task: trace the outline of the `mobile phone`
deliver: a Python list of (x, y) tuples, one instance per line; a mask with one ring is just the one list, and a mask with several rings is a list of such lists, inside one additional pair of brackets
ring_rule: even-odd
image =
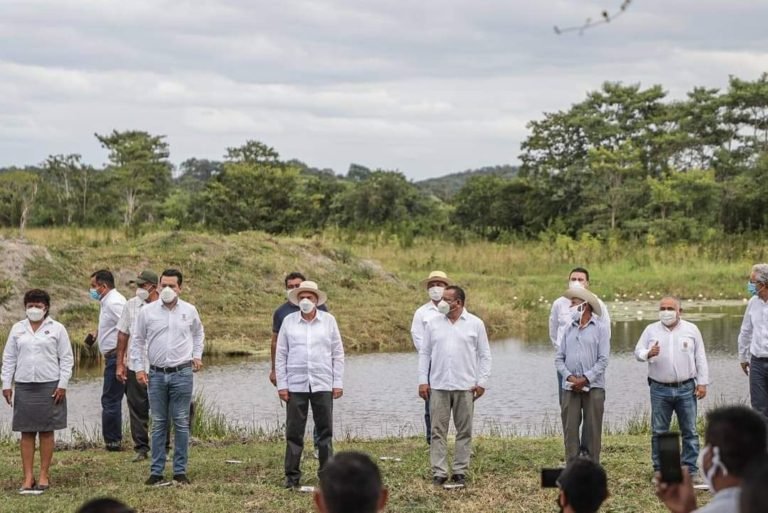
[(555, 488), (558, 486), (557, 482), (564, 468), (541, 468), (541, 488)]
[(661, 481), (667, 483), (678, 483), (683, 481), (682, 470), (680, 455), (680, 433), (664, 433), (658, 435), (657, 439), (659, 454)]

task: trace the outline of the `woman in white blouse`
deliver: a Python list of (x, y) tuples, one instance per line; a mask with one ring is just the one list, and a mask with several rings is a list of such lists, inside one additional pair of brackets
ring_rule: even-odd
[[(49, 471), (54, 448), (54, 430), (67, 428), (66, 389), (72, 373), (74, 360), (68, 333), (63, 325), (49, 317), (50, 295), (43, 290), (31, 289), (24, 296), (26, 319), (14, 324), (10, 331), (3, 354), (2, 369), (2, 393), (7, 403), (13, 406), (12, 430), (21, 433), (20, 441), (24, 480), (19, 492), (23, 494), (40, 494), (49, 487)], [(36, 439), (39, 434), (40, 474), (36, 482), (33, 472)]]

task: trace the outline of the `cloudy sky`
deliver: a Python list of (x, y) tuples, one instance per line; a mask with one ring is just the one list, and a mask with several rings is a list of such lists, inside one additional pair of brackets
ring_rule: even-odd
[(516, 162), (528, 121), (547, 111), (564, 109), (607, 80), (662, 85), (676, 98), (697, 85), (724, 87), (729, 74), (752, 80), (768, 69), (768, 3), (757, 0), (634, 0), (624, 17), (580, 35), (555, 35), (551, 27), (572, 25), (618, 7), (620, 0), (130, 0), (1, 0), (0, 5), (0, 166), (40, 163), (48, 154), (80, 153), (88, 163), (101, 165), (107, 156), (92, 134), (135, 128), (167, 136), (175, 164), (191, 157), (219, 159), (226, 148), (254, 138), (275, 147), (284, 158), (297, 158), (309, 164), (345, 172), (351, 162), (384, 169), (398, 169), (414, 180), (487, 165)]

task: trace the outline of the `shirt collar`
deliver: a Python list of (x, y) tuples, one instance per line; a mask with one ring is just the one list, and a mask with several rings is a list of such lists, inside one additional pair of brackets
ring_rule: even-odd
[[(591, 324), (597, 324), (596, 315), (593, 313), (590, 318), (585, 327)], [(575, 320), (571, 322), (572, 327), (573, 325), (580, 326), (580, 320)]]
[[(50, 316), (45, 317), (42, 322), (38, 331), (39, 332), (41, 328), (50, 324), (54, 321), (53, 320)], [(32, 332), (31, 323), (28, 318), (25, 318), (23, 322), (25, 323), (24, 328), (28, 331)], [(38, 332), (33, 332), (36, 333)]]
[(100, 302), (104, 303), (107, 299), (116, 289), (112, 288), (114, 289), (110, 289), (109, 292), (102, 297), (100, 298)]
[(299, 313), (299, 322), (303, 322), (307, 324), (310, 324), (316, 322), (322, 322), (325, 314), (326, 313), (316, 307), (316, 314), (314, 318), (310, 321), (308, 321), (302, 316), (300, 310)]

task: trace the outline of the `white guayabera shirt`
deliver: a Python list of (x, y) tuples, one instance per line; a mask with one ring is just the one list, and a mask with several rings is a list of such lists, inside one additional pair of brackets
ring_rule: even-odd
[[(690, 322), (680, 319), (677, 325), (671, 330), (659, 321), (647, 326), (640, 337), (635, 349), (635, 355), (638, 360), (648, 362), (648, 377), (662, 383), (677, 383), (695, 379), (698, 385), (709, 385), (708, 365), (702, 336), (697, 326)], [(661, 351), (658, 356), (648, 358), (649, 351), (657, 342)]]
[(47, 316), (36, 332), (33, 332), (29, 321), (26, 319), (13, 325), (3, 352), (1, 376), (4, 390), (11, 389), (13, 382), (26, 383), (42, 383), (58, 381), (58, 388), (66, 389), (73, 370), (74, 360), (69, 337), (64, 325)]
[(150, 365), (163, 368), (175, 367), (195, 359), (201, 359), (204, 346), (204, 329), (198, 313), (194, 306), (178, 298), (176, 305), (172, 308), (167, 307), (161, 300), (154, 301), (140, 309), (134, 332), (130, 358), (135, 369), (145, 369), (145, 353)]

